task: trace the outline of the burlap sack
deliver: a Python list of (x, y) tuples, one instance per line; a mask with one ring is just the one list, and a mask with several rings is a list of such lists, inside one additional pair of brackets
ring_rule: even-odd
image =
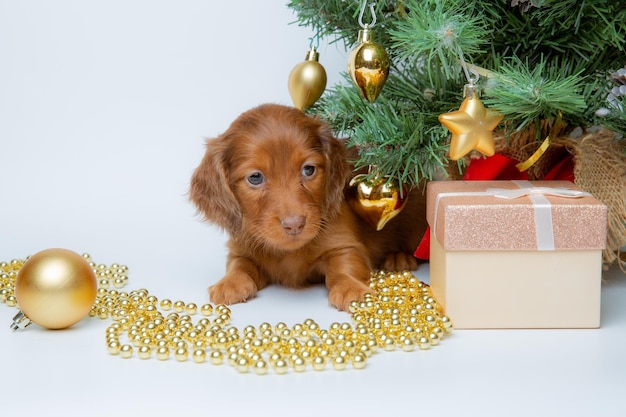
[(577, 185), (589, 192), (608, 206), (608, 229), (607, 246), (603, 253), (604, 266), (607, 267), (616, 261), (620, 267), (626, 274), (626, 263), (620, 256), (620, 248), (626, 247), (626, 139), (616, 139), (615, 133), (607, 130), (600, 130), (594, 133), (588, 133), (577, 139), (563, 141), (570, 144), (566, 146), (573, 150), (575, 163), (574, 168), (575, 181)]

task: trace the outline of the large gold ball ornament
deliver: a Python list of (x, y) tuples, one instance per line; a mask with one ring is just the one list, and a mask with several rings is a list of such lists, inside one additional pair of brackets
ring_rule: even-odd
[(357, 215), (368, 222), (378, 231), (382, 230), (387, 222), (399, 214), (406, 204), (408, 197), (407, 190), (401, 185), (397, 179), (386, 177), (380, 177), (373, 180), (368, 180), (365, 174), (354, 176), (350, 183), (352, 187), (348, 194), (348, 202)]
[(28, 325), (31, 321), (50, 329), (61, 329), (71, 326), (87, 316), (96, 299), (97, 293), (97, 282), (95, 274), (88, 261), (78, 254), (70, 250), (56, 248), (40, 251), (26, 260), (17, 275), (15, 285), (15, 295), (18, 305), (21, 310), (16, 317), (12, 326), (13, 330)]
[(324, 68), (319, 62), (319, 54), (313, 46), (307, 53), (304, 61), (296, 65), (292, 70), (289, 76), (288, 83), (288, 88), (294, 107), (302, 110), (313, 105), (321, 96), (326, 88), (327, 78), (326, 72)]
[(351, 51), (348, 62), (348, 71), (352, 80), (359, 90), (361, 94), (368, 102), (373, 103), (378, 97), (388, 77), (390, 65), (390, 59), (384, 47), (374, 41), (371, 30), (365, 27), (364, 29), (359, 31), (358, 39), (359, 44)]

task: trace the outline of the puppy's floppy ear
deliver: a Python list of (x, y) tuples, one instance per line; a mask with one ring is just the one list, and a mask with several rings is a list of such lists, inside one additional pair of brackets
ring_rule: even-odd
[(328, 216), (335, 216), (339, 211), (341, 207), (341, 203), (344, 198), (344, 189), (349, 173), (349, 166), (347, 162), (347, 152), (344, 143), (338, 139), (334, 137), (329, 127), (325, 123), (318, 128), (318, 133), (327, 162), (327, 172), (325, 189), (326, 197), (326, 211)]
[(228, 149), (228, 142), (224, 136), (208, 140), (206, 144), (206, 152), (200, 164), (196, 169), (192, 177), (190, 187), (190, 199), (203, 215), (204, 219), (214, 223), (232, 233), (240, 228), (242, 216), (240, 207), (232, 191), (227, 174), (226, 159), (226, 153)]

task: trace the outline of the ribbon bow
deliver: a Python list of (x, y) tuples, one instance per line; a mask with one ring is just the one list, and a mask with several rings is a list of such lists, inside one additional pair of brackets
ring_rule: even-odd
[(588, 193), (581, 191), (565, 188), (537, 187), (529, 187), (527, 188), (511, 189), (491, 188), (487, 189), (487, 193), (494, 196), (494, 197), (508, 199), (516, 199), (524, 196), (541, 195), (548, 195), (569, 198), (578, 198), (592, 195)]

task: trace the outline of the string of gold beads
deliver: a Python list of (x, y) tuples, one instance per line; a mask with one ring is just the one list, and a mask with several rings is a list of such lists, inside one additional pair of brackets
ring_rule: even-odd
[[(289, 326), (282, 321), (274, 325), (264, 322), (257, 326), (249, 325), (239, 329), (231, 324), (231, 311), (227, 306), (219, 305), (187, 303), (181, 300), (158, 299), (143, 288), (127, 292), (122, 290), (127, 283), (128, 267), (118, 264), (107, 265), (94, 263), (88, 254), (83, 254), (98, 277), (98, 294), (89, 316), (114, 321), (107, 327), (105, 340), (108, 353), (126, 358), (136, 356), (144, 360), (154, 357), (161, 361), (173, 359), (180, 362), (190, 361), (218, 365), (226, 363), (242, 373), (267, 374), (271, 370), (277, 374), (329, 369), (343, 370), (349, 367), (363, 369), (372, 355), (380, 351), (427, 349), (438, 344), (453, 328), (452, 323), (433, 297), (429, 286), (421, 282), (409, 271), (395, 272), (381, 271), (372, 273), (370, 280), (371, 294), (366, 294), (363, 301), (350, 303), (351, 322), (332, 323), (327, 330), (311, 319)], [(16, 306), (14, 290), (17, 273), (24, 261), (0, 262), (0, 300), (10, 306)], [(199, 313), (200, 318), (194, 321), (193, 317)]]

